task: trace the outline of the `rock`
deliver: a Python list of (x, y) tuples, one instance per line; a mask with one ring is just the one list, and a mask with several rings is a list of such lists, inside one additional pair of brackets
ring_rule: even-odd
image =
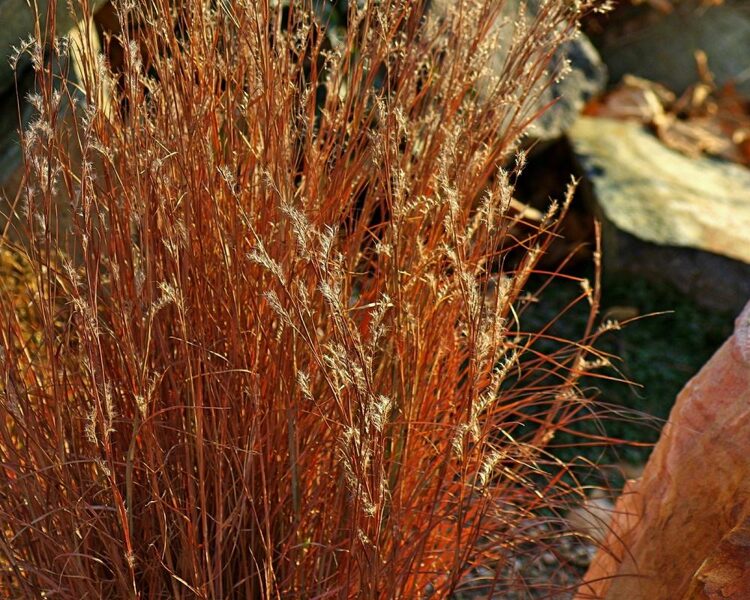
[[(18, 132), (20, 127), (26, 127), (35, 115), (35, 110), (27, 101), (28, 95), (34, 91), (36, 83), (35, 73), (30, 64), (19, 69), (15, 77), (6, 61), (6, 65), (0, 65), (0, 82), (5, 77), (7, 68), (13, 83), (11, 87), (0, 93), (0, 216), (0, 227), (5, 228), (6, 216), (9, 212), (5, 200), (11, 201), (15, 198), (23, 176), (23, 170)], [(64, 62), (51, 57), (51, 52), (46, 59), (51, 62), (56, 87), (61, 88), (64, 79), (73, 84), (68, 90), (70, 95), (80, 101), (84, 101), (84, 94), (76, 88), (82, 83), (82, 57), (83, 47), (95, 52), (101, 51), (99, 40), (94, 27), (69, 28), (68, 24), (73, 21), (73, 15), (62, 19), (61, 24), (66, 26), (70, 50)], [(59, 121), (71, 126), (67, 100), (68, 94), (63, 94)], [(0, 0), (0, 19), (9, 6), (15, 6), (15, 2)], [(15, 21), (10, 21), (11, 25), (29, 24), (20, 17), (26, 12), (20, 9)], [(6, 43), (10, 36), (7, 32), (0, 32), (0, 38)], [(85, 44), (82, 33), (85, 29), (91, 36)], [(101, 5), (102, 1), (92, 2), (94, 6)], [(62, 73), (66, 73), (66, 77), (62, 78)], [(25, 2), (21, 3), (27, 8)]]
[(750, 170), (739, 165), (705, 157), (690, 158), (668, 148), (637, 123), (599, 118), (581, 117), (569, 132), (571, 144), (586, 182), (585, 191), (596, 212), (603, 222), (603, 235), (605, 270), (631, 272), (657, 280), (667, 281), (708, 307), (739, 310), (750, 295)]
[(602, 542), (606, 537), (609, 530), (609, 526), (614, 508), (612, 502), (605, 496), (601, 494), (594, 494), (581, 505), (570, 510), (566, 518), (570, 530), (585, 536), (595, 542)]
[(600, 58), (596, 49), (587, 37), (582, 34), (559, 48), (555, 54), (555, 61), (568, 60), (572, 69), (562, 80), (554, 82), (543, 94), (540, 102), (542, 106), (552, 102), (556, 102), (533, 123), (530, 133), (534, 137), (541, 140), (549, 140), (561, 137), (575, 122), (588, 101), (603, 92), (607, 83), (607, 69)]
[(750, 6), (746, 0), (729, 0), (709, 6), (707, 1), (700, 3), (696, 0), (673, 2), (674, 9), (668, 14), (654, 10), (637, 12), (639, 17), (613, 17), (607, 23), (601, 38), (596, 40), (601, 55), (610, 72), (611, 80), (616, 82), (629, 73), (657, 81), (680, 93), (699, 79), (694, 57), (696, 50), (702, 50), (707, 54), (709, 67), (719, 85), (735, 79), (739, 90), (746, 95), (750, 95)]
[(750, 463), (747, 459), (750, 437), (750, 306), (749, 302), (737, 320), (734, 333), (680, 393), (669, 419), (640, 479), (629, 483), (617, 502), (607, 538), (592, 562), (577, 595), (576, 600), (750, 599), (749, 558), (750, 554)]
[[(19, 126), (19, 104), (17, 100), (15, 85), (14, 87), (0, 94), (0, 198), (6, 189), (14, 187), (9, 182), (17, 175), (16, 171), (20, 161), (20, 147), (17, 133)], [(18, 83), (18, 97), (25, 98), (34, 88), (35, 78), (34, 73), (31, 69), (27, 70), (19, 74)], [(32, 114), (32, 108), (27, 102), (21, 101), (20, 106), (20, 116), (21, 122), (28, 122)]]
[(684, 600), (747, 600), (750, 596), (750, 518), (746, 518), (727, 534), (704, 562), (692, 580), (691, 588)]
[[(523, 90), (530, 95), (539, 94), (534, 106), (527, 109), (529, 115), (548, 106), (542, 115), (533, 123), (528, 132), (532, 138), (541, 141), (548, 141), (560, 138), (578, 117), (588, 100), (604, 91), (607, 81), (607, 70), (595, 47), (585, 35), (579, 33), (576, 37), (567, 41), (557, 48), (552, 57), (551, 66), (558, 66), (567, 61), (571, 68), (563, 78), (552, 81), (546, 89), (541, 88), (548, 82), (540, 81), (537, 91)], [(525, 13), (527, 23), (531, 23), (542, 0), (506, 0), (495, 27), (500, 39), (500, 44), (489, 61), (495, 74), (502, 72), (513, 35), (521, 12)], [(440, 18), (445, 17), (454, 4), (453, 0), (431, 0), (429, 10)]]
[[(45, 21), (49, 3), (49, 0), (37, 0), (31, 3), (24, 0), (0, 0), (0, 57), (0, 94), (13, 87), (14, 79), (14, 72), (9, 60), (14, 52), (13, 47), (19, 47), (22, 41), (35, 33), (35, 15), (33, 6), (37, 5), (42, 25)], [(65, 35), (73, 26), (83, 18), (77, 1), (72, 3), (76, 10), (76, 14), (71, 12), (71, 3), (58, 0), (56, 7), (56, 34), (60, 36)], [(103, 4), (105, 0), (90, 0), (90, 5), (92, 12)], [(24, 57), (20, 62), (19, 67), (22, 72), (29, 66), (28, 57)]]
[[(34, 89), (35, 77), (29, 58), (26, 54), (20, 58), (15, 72), (9, 61), (14, 52), (13, 47), (19, 47), (35, 30), (34, 3), (23, 0), (0, 0), (0, 84), (0, 199), (3, 195), (13, 197), (19, 181), (20, 149), (17, 132), (21, 124), (27, 124), (33, 115), (33, 109), (26, 101), (27, 95)], [(75, 39), (80, 40), (81, 36), (75, 30), (71, 32), (73, 25), (81, 20), (82, 16), (77, 2), (73, 2), (77, 12), (73, 13), (68, 2), (58, 0), (55, 14), (57, 35), (61, 36), (70, 32)], [(49, 0), (38, 0), (36, 4), (43, 23), (46, 16)], [(73, 54), (73, 67), (69, 75), (73, 82), (80, 82), (76, 67), (76, 53), (74, 49)], [(102, 6), (105, 0), (90, 0), (91, 11)], [(91, 47), (98, 51), (98, 40), (92, 34)], [(54, 65), (55, 71), (61, 71), (60, 65)]]

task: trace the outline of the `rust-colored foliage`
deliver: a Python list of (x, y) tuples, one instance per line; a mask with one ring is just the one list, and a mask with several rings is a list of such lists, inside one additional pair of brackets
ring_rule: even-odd
[(25, 208), (18, 217), (37, 284), (26, 300), (40, 318), (38, 346), (30, 353), (12, 298), (2, 301), (5, 394), (0, 402), (0, 462), (8, 478), (0, 485), (0, 571), (3, 589), (18, 597), (99, 598), (446, 598), (463, 585), (473, 565), (496, 568), (495, 593), (520, 585), (505, 564), (521, 548), (528, 519), (553, 518), (579, 491), (570, 468), (544, 451), (555, 435), (591, 413), (576, 384), (581, 374), (606, 361), (592, 351), (598, 290), (583, 284), (579, 300), (591, 302), (591, 319), (578, 344), (522, 327), (529, 277), (553, 236), (558, 209), (530, 224), (512, 208), (514, 171), (504, 169), (532, 115), (556, 45), (572, 35), (588, 2), (551, 1), (513, 35), (504, 68), (493, 78), (486, 73), (487, 58), (506, 29), (493, 24), (503, 2), (464, 1), (441, 20), (425, 14), (422, 2), (350, 3), (345, 39), (330, 41), (311, 7), (273, 8), (269, 2), (163, 2), (119, 3), (122, 71), (117, 77), (89, 51), (81, 91), (68, 127), (58, 117), (70, 85), (55, 93), (54, 75), (38, 63), (38, 119), (22, 137), (26, 158)]

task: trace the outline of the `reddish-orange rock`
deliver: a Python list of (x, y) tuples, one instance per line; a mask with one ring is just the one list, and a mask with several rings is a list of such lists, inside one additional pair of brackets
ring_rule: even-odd
[(690, 590), (683, 600), (744, 600), (750, 597), (750, 518), (745, 518), (741, 523), (727, 534), (704, 562), (693, 579)]
[(608, 537), (591, 565), (575, 600), (710, 600), (719, 599), (750, 600), (750, 307), (749, 303), (736, 322), (735, 332), (681, 392), (641, 478), (628, 484), (616, 505)]

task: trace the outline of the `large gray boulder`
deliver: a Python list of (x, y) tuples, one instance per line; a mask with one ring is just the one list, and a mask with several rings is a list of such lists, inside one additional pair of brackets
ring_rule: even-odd
[(33, 69), (27, 69), (19, 74), (17, 84), (0, 93), (0, 201), (5, 190), (4, 184), (11, 179), (20, 162), (20, 146), (17, 133), (19, 126), (19, 117), (21, 122), (28, 122), (32, 115), (32, 107), (25, 101), (18, 102), (17, 97), (22, 99), (33, 90), (35, 81)]
[[(13, 86), (14, 78), (14, 71), (9, 61), (14, 53), (13, 47), (19, 47), (30, 35), (34, 35), (36, 30), (36, 21), (34, 5), (38, 6), (38, 12), (42, 26), (42, 36), (50, 0), (38, 0), (31, 2), (24, 0), (0, 0), (0, 94)], [(55, 6), (56, 32), (57, 36), (65, 35), (73, 26), (83, 18), (78, 1), (70, 3), (65, 0), (58, 0)], [(103, 4), (103, 0), (90, 0), (91, 12)], [(19, 65), (22, 72), (29, 66), (29, 58), (23, 58)], [(71, 7), (76, 10), (71, 13)]]
[(555, 52), (555, 62), (566, 60), (570, 65), (570, 71), (561, 80), (554, 80), (542, 95), (540, 103), (543, 106), (551, 102), (555, 102), (532, 126), (530, 134), (543, 141), (561, 137), (574, 123), (589, 100), (602, 93), (606, 86), (608, 77), (606, 68), (593, 44), (586, 36), (580, 34), (576, 37), (563, 45)]
[[(33, 7), (35, 3), (24, 0), (0, 0), (0, 196), (14, 196), (17, 184), (20, 161), (20, 147), (17, 133), (20, 126), (27, 124), (33, 115), (33, 109), (26, 101), (27, 95), (34, 90), (35, 77), (28, 55), (23, 53), (15, 65), (10, 62), (15, 52), (14, 47), (18, 48), (32, 36), (36, 35), (36, 19)], [(83, 18), (78, 1), (70, 3), (63, 0), (58, 0), (55, 10), (56, 28), (57, 38), (66, 34)], [(49, 4), (48, 0), (36, 0), (42, 25), (41, 35), (44, 36), (43, 25), (46, 19)], [(91, 11), (102, 6), (104, 0), (90, 0)], [(75, 68), (70, 70), (69, 75), (75, 81), (76, 74)], [(59, 69), (61, 65), (53, 64), (54, 69)]]
[[(553, 55), (550, 67), (555, 70), (566, 62), (570, 67), (562, 78), (554, 78), (552, 73), (540, 82), (536, 90), (520, 90), (536, 102), (526, 104), (525, 111), (528, 116), (545, 107), (550, 106), (531, 126), (528, 131), (531, 137), (539, 141), (547, 141), (561, 138), (565, 132), (575, 121), (589, 99), (603, 92), (607, 83), (607, 70), (595, 47), (585, 35), (579, 32), (575, 36), (558, 47)], [(505, 0), (499, 19), (493, 24), (494, 30), (491, 34), (498, 37), (499, 45), (490, 60), (491, 69), (498, 74), (502, 72), (513, 37), (517, 32), (522, 14), (528, 26), (535, 19), (542, 0)], [(455, 5), (454, 0), (432, 0), (430, 6), (431, 13), (442, 19)], [(484, 89), (478, 89), (480, 94), (484, 93)]]
[(680, 94), (699, 79), (694, 57), (696, 50), (706, 52), (709, 67), (719, 85), (734, 80), (740, 92), (750, 96), (750, 2), (746, 0), (727, 0), (712, 6), (697, 0), (682, 0), (672, 3), (676, 7), (670, 14), (660, 14), (653, 11), (630, 18), (611, 19), (597, 44), (602, 57), (609, 70), (612, 81), (618, 81), (628, 73), (661, 83)]
[(590, 200), (604, 223), (605, 267), (609, 270), (624, 270), (667, 281), (705, 305), (718, 308), (740, 309), (750, 297), (750, 170), (736, 164), (704, 157), (690, 158), (664, 146), (657, 138), (637, 123), (599, 118), (581, 117), (568, 134), (585, 180)]

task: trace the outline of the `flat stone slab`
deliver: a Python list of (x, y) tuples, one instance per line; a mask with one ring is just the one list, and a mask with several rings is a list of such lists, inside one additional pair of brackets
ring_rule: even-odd
[(665, 146), (639, 123), (601, 118), (581, 117), (568, 133), (577, 161), (586, 179), (596, 211), (605, 223), (605, 263), (632, 271), (644, 270), (650, 275), (659, 275), (712, 306), (741, 307), (750, 295), (750, 170), (740, 165), (706, 157), (690, 158)]
[(619, 228), (641, 239), (659, 244), (701, 249), (750, 263), (750, 170), (740, 165), (708, 158), (692, 159), (666, 147), (653, 135), (637, 123), (611, 119), (582, 117), (572, 128), (570, 135), (576, 155), (593, 187), (597, 201), (605, 216)]

